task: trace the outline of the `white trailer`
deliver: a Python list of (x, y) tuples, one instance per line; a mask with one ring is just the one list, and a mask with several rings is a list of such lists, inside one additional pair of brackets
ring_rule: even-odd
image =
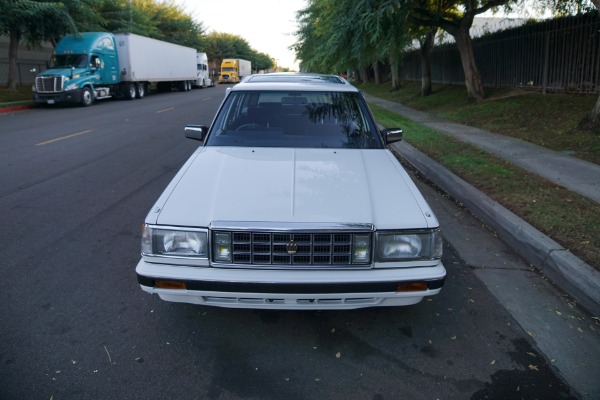
[(129, 33), (115, 34), (120, 70), (120, 80), (122, 84), (129, 82), (135, 86), (145, 85), (147, 91), (147, 84), (156, 83), (158, 91), (167, 91), (174, 87), (182, 91), (190, 90), (193, 82), (197, 79), (196, 62), (196, 53), (195, 49)]
[(242, 79), (247, 76), (251, 76), (251, 62), (247, 60), (239, 59), (238, 58), (239, 68), (239, 75), (240, 79)]

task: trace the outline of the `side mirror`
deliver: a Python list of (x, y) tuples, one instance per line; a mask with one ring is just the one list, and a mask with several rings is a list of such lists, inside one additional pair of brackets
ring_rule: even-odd
[(389, 144), (400, 141), (403, 139), (403, 130), (400, 128), (387, 128), (389, 129), (383, 129), (382, 134), (387, 145), (388, 144)]
[(206, 135), (208, 131), (208, 127), (201, 125), (186, 125), (184, 129), (185, 135), (186, 139), (187, 138), (204, 142)]

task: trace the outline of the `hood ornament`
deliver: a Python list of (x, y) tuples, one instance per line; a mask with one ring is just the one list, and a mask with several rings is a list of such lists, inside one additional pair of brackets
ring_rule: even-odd
[(286, 244), (286, 249), (287, 253), (291, 255), (296, 254), (296, 253), (298, 249), (298, 245), (292, 240)]

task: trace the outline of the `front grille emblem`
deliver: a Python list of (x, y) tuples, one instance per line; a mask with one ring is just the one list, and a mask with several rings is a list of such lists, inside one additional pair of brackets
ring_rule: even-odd
[(286, 244), (286, 249), (287, 253), (291, 255), (296, 254), (296, 253), (298, 249), (298, 245), (292, 240)]

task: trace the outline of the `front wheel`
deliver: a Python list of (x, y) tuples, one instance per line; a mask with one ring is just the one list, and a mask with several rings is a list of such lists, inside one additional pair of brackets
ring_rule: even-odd
[(82, 90), (81, 103), (82, 106), (87, 107), (92, 105), (94, 101), (94, 98), (92, 90), (88, 87), (84, 87)]

